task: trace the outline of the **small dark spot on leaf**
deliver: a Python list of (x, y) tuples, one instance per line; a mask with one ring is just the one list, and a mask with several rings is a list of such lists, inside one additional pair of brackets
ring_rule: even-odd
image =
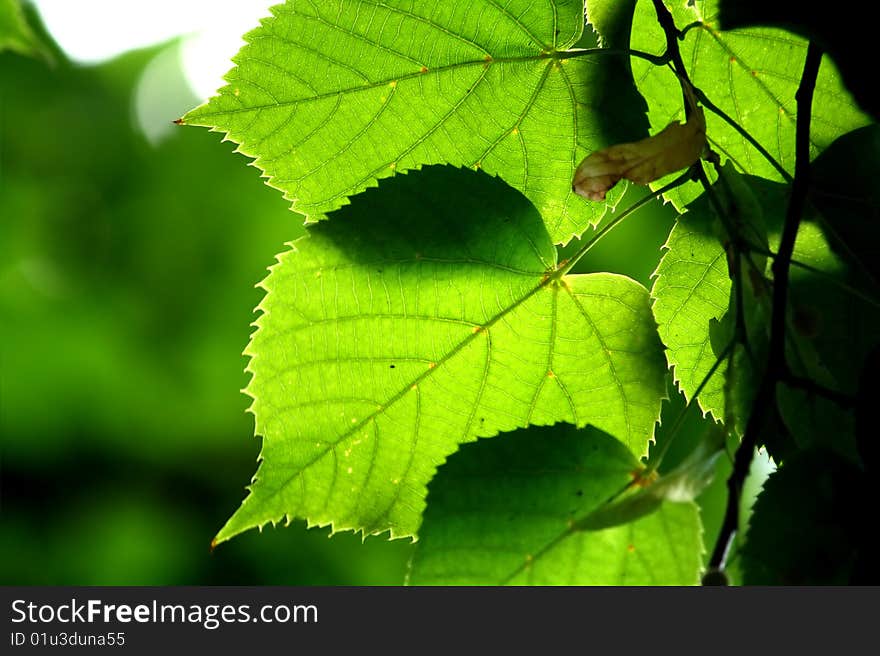
[(583, 490), (581, 489), (579, 489), (575, 491), (576, 496), (581, 497), (583, 496)]
[(396, 368), (396, 365), (392, 364), (388, 366), (390, 367), (388, 368), (392, 369)]

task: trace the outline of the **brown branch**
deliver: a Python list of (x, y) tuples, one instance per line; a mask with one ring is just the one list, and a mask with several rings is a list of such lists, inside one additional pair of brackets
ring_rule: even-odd
[(797, 110), (795, 173), (780, 244), (772, 269), (774, 276), (770, 341), (767, 367), (763, 375), (741, 443), (735, 455), (733, 471), (728, 480), (728, 501), (722, 527), (714, 548), (704, 582), (717, 581), (723, 573), (728, 553), (739, 524), (739, 508), (742, 490), (762, 428), (771, 412), (777, 412), (776, 387), (779, 381), (792, 380), (785, 356), (789, 273), (796, 239), (806, 201), (810, 180), (810, 145), (809, 140), (813, 93), (822, 56), (821, 50), (810, 42), (800, 84), (796, 94)]
[(685, 109), (685, 115), (688, 119), (693, 110), (688, 99), (688, 89), (694, 89), (681, 56), (678, 41), (682, 34), (675, 25), (674, 19), (662, 0), (652, 0), (659, 24), (663, 28), (667, 42), (664, 56), (669, 59), (681, 85)]

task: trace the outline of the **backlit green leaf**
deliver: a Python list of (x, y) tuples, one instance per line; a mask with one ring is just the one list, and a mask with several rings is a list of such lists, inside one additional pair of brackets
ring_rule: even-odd
[[(715, 364), (729, 340), (726, 334), (712, 342), (713, 330), (719, 334), (723, 333), (720, 323), (728, 313), (732, 289), (727, 253), (723, 245), (723, 229), (705, 194), (689, 206), (676, 222), (664, 247), (666, 251), (655, 272), (652, 290), (653, 308), (661, 339), (666, 347), (667, 358), (677, 384), (688, 399), (692, 397)], [(724, 418), (726, 363), (722, 363), (705, 385), (699, 397), (699, 403), (704, 412), (713, 414), (719, 420)]]
[(428, 509), (411, 566), (410, 585), (623, 585), (627, 584), (688, 585), (698, 583), (702, 546), (699, 516), (695, 503), (657, 502), (652, 512), (627, 524), (595, 531), (575, 531), (575, 524), (628, 484), (640, 465), (615, 439), (592, 429), (578, 431), (567, 425), (547, 429), (520, 431), (497, 440), (464, 446), (438, 473), (430, 488)]
[(864, 109), (876, 119), (880, 119), (880, 96), (877, 85), (870, 75), (865, 75), (864, 61), (870, 44), (875, 36), (875, 22), (868, 20), (854, 20), (852, 12), (831, 10), (826, 6), (805, 3), (800, 0), (720, 0), (719, 23), (725, 29), (758, 25), (781, 27), (815, 41), (836, 63), (847, 86)]
[(482, 173), (444, 167), (432, 167), (388, 180), (317, 225), (282, 256), (263, 285), (267, 292), (249, 349), (257, 433), (263, 436), (262, 462), (249, 497), (218, 535), (219, 540), (282, 518), (304, 517), (314, 524), (400, 536), (415, 535), (424, 505), (425, 487), (436, 469), (461, 443), (534, 424), (545, 425), (563, 421), (580, 426), (590, 423), (616, 436), (635, 456), (645, 456), (664, 394), (664, 360), (644, 288), (626, 277), (610, 274), (562, 275), (551, 240), (534, 206), (505, 184)]
[(281, 190), (297, 210), (315, 219), (347, 202), (347, 198), (395, 172), (437, 163), (479, 168), (498, 175), (525, 194), (541, 212), (553, 242), (565, 242), (600, 220), (605, 205), (585, 202), (570, 192), (575, 166), (591, 151), (608, 145), (592, 115), (602, 101), (590, 92), (609, 56), (573, 49), (584, 29), (583, 0), (552, 0), (548, 2), (477, 0), (452, 0), (419, 3), (408, 0), (339, 0), (316, 2), (289, 0), (249, 34), (218, 96), (183, 117), (186, 124), (204, 125), (225, 132), (267, 177), (269, 184)]
[[(770, 28), (754, 28), (720, 31), (718, 21), (718, 0), (672, 0), (666, 2), (679, 29), (687, 29), (684, 39), (679, 42), (682, 58), (694, 85), (765, 148), (784, 171), (793, 175), (795, 155), (796, 93), (803, 68), (807, 47), (806, 40), (783, 30)], [(868, 122), (842, 83), (833, 63), (826, 58), (822, 63), (816, 85), (811, 128), (811, 152), (815, 157), (837, 137)], [(642, 60), (632, 59), (635, 81), (649, 104), (649, 118), (653, 131), (660, 130), (673, 120), (684, 120), (684, 109), (678, 80), (670, 68), (654, 66)], [(784, 180), (783, 176), (746, 138), (718, 116), (706, 109), (707, 137), (714, 150), (733, 161), (740, 170), (772, 180)], [(638, 0), (632, 32), (631, 47), (659, 54), (665, 50), (665, 38), (650, 0)], [(688, 185), (669, 196), (680, 206), (691, 201), (699, 192), (699, 185)]]

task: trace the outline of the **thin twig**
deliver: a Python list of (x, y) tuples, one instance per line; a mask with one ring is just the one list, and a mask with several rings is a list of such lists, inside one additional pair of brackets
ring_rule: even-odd
[(665, 443), (656, 456), (648, 463), (642, 476), (649, 474), (659, 468), (665, 456), (677, 435), (691, 407), (698, 402), (698, 398), (701, 393), (710, 380), (715, 374), (722, 363), (733, 351), (736, 342), (732, 339), (723, 349), (710, 369), (706, 374), (683, 409), (680, 411), (673, 424), (668, 437)]
[(678, 42), (681, 33), (676, 26), (672, 16), (662, 0), (652, 0), (658, 21), (664, 31), (667, 43), (666, 55), (679, 80), (682, 91), (686, 118), (689, 118), (693, 110), (688, 98), (688, 88), (693, 89), (693, 85), (689, 77), (680, 53)]
[(695, 88), (695, 94), (697, 99), (710, 111), (726, 122), (728, 125), (734, 129), (745, 139), (776, 169), (786, 182), (792, 182), (792, 175), (772, 156), (766, 148), (762, 145), (741, 125), (710, 100), (702, 90)]
[(697, 100), (733, 128), (757, 150), (779, 173), (788, 182), (792, 182), (792, 177), (778, 161), (748, 131), (713, 102), (708, 97), (704, 92), (693, 84), (689, 77), (681, 56), (678, 42), (690, 29), (703, 26), (701, 22), (691, 23), (682, 30), (678, 30), (671, 14), (662, 0), (652, 0), (658, 20), (666, 35), (667, 49), (664, 57), (666, 61), (670, 62), (682, 85), (682, 90), (685, 95), (685, 107), (686, 117), (690, 116), (691, 109), (686, 97), (685, 82), (692, 90)]
[(567, 274), (587, 252), (631, 214), (671, 190), (683, 184), (691, 179), (691, 174), (689, 170), (671, 182), (659, 189), (655, 190), (623, 211), (600, 230), (570, 258), (560, 264), (557, 270), (557, 275), (561, 276)]
[(768, 362), (740, 445), (735, 453), (733, 471), (728, 480), (728, 500), (722, 526), (710, 559), (706, 577), (715, 580), (725, 567), (727, 555), (739, 525), (739, 508), (742, 491), (763, 426), (770, 412), (776, 411), (776, 385), (790, 376), (785, 356), (789, 276), (791, 261), (810, 183), (809, 140), (813, 93), (822, 56), (821, 50), (811, 41), (808, 49), (801, 81), (796, 94), (797, 106), (796, 149), (795, 174), (778, 253), (772, 265), (774, 277), (770, 340)]

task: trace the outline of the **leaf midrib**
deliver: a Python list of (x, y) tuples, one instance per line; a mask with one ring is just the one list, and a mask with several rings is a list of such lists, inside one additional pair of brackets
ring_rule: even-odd
[[(712, 27), (701, 21), (699, 27), (702, 32), (708, 33), (724, 52), (734, 59), (733, 64), (746, 71), (752, 80), (765, 96), (769, 98), (783, 116), (785, 116), (791, 126), (796, 125), (796, 115), (788, 109), (763, 80), (752, 73), (759, 71), (746, 65), (738, 51), (734, 50)], [(809, 140), (811, 148), (820, 149), (820, 144), (816, 143), (811, 134)], [(798, 43), (792, 40), (785, 42), (790, 45)], [(732, 92), (732, 98), (737, 102), (736, 94)], [(753, 38), (757, 38), (761, 35), (750, 35)], [(739, 114), (738, 105), (737, 106), (737, 114)], [(780, 145), (780, 154), (782, 149)]]
[[(327, 448), (323, 449), (312, 458), (300, 466), (298, 470), (292, 473), (278, 486), (279, 490), (285, 489), (298, 478), (302, 478), (303, 472), (331, 452), (335, 453), (336, 447), (357, 433), (393, 405), (403, 398), (423, 381), (441, 369), (442, 365), (449, 361), (468, 346), (479, 336), (538, 293), (551, 285), (559, 284), (559, 269), (554, 268), (553, 272), (546, 273), (540, 283), (509, 306), (495, 315), (466, 337), (443, 357), (437, 361), (434, 367), (428, 369), (405, 385), (375, 411), (348, 429), (334, 442), (329, 442)], [(555, 315), (552, 321), (557, 321)]]
[[(372, 90), (411, 79), (436, 75), (460, 69), (479, 66), (488, 68), (496, 64), (532, 63), (537, 61), (552, 60), (562, 61), (581, 56), (582, 50), (566, 50), (522, 56), (464, 61), (420, 71), (387, 77), (377, 81), (354, 87), (343, 88), (303, 97), (271, 103), (255, 104), (243, 107), (209, 111), (198, 111), (198, 118), (228, 115), (282, 107), (293, 107), (299, 104), (309, 103), (354, 93)], [(234, 88), (239, 79), (229, 84), (226, 88)], [(232, 95), (227, 93), (226, 97)], [(245, 83), (250, 83), (241, 79)]]

